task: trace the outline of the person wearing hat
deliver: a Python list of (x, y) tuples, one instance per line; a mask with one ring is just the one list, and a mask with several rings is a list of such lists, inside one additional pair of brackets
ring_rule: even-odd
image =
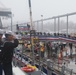
[(2, 39), (3, 33), (0, 29), (0, 75), (2, 75), (2, 50), (3, 43)]
[(18, 45), (18, 41), (14, 36), (12, 32), (9, 32), (5, 34), (6, 39), (3, 47), (2, 52), (3, 57), (2, 58), (3, 60), (2, 61), (3, 65), (2, 65), (4, 72), (5, 75), (13, 75), (12, 70), (12, 60), (14, 48), (16, 48)]

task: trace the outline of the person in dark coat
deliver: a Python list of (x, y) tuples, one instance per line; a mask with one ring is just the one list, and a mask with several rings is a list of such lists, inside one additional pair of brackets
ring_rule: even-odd
[(15, 49), (18, 45), (18, 40), (13, 36), (12, 32), (9, 32), (5, 34), (6, 39), (2, 50), (2, 56), (3, 54), (2, 60), (3, 58), (2, 63), (4, 64), (2, 64), (4, 72), (5, 75), (13, 75), (12, 70), (12, 62), (14, 47)]
[(51, 48), (52, 50), (51, 42), (49, 41), (46, 45), (46, 46), (48, 53), (48, 59), (50, 56), (50, 52), (52, 56)]
[(72, 54), (73, 56), (72, 52), (73, 54), (72, 46), (73, 48), (73, 44), (71, 43), (69, 43), (70, 51), (70, 56), (72, 59)]
[(0, 75), (2, 75), (2, 48), (3, 44), (2, 37), (3, 34), (0, 30)]

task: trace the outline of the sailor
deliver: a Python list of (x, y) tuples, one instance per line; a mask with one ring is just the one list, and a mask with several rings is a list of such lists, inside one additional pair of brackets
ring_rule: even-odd
[(3, 31), (0, 30), (0, 75), (2, 75), (2, 53), (3, 41), (2, 42)]
[(13, 33), (10, 31), (5, 34), (6, 39), (3, 46), (2, 52), (3, 58), (2, 56), (2, 61), (3, 65), (1, 66), (3, 66), (4, 74), (7, 75), (13, 75), (12, 70), (12, 62), (14, 47), (15, 49), (18, 45), (18, 41), (15, 37)]

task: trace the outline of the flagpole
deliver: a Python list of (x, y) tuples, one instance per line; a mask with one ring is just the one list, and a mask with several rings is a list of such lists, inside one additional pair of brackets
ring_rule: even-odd
[(33, 24), (32, 19), (32, 15), (31, 4), (31, 0), (29, 0), (29, 5), (30, 17), (30, 29), (33, 30), (33, 25), (32, 22)]
[[(32, 15), (31, 4), (31, 0), (29, 0), (29, 5), (30, 17), (30, 40), (32, 53), (33, 58), (33, 62), (32, 65), (34, 65), (35, 58), (34, 57), (34, 47), (32, 43), (33, 37), (32, 39), (32, 34), (31, 34), (34, 29), (33, 28)], [(34, 33), (33, 32), (33, 34), (34, 34)]]

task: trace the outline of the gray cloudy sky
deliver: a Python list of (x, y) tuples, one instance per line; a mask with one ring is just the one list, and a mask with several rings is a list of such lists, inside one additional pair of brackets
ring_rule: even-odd
[[(50, 17), (64, 14), (74, 12), (76, 11), (76, 0), (31, 0), (32, 12), (33, 17), (32, 15), (33, 20), (37, 20), (41, 19), (41, 15), (43, 15), (43, 18), (47, 18)], [(11, 8), (12, 11), (14, 15), (13, 20), (16, 21), (27, 21), (25, 22), (29, 21), (29, 11), (28, 0), (0, 0), (0, 6), (2, 6), (1, 2), (2, 3), (4, 4), (4, 7)]]

